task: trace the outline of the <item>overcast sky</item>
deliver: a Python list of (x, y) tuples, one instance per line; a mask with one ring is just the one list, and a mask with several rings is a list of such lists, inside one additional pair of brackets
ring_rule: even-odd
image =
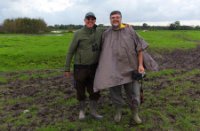
[(181, 21), (181, 24), (194, 25), (200, 25), (200, 0), (0, 0), (0, 23), (2, 23), (4, 19), (9, 18), (25, 17), (36, 18), (41, 18), (45, 20), (48, 25), (61, 24), (83, 24), (84, 15), (89, 11), (94, 12), (97, 18), (97, 24), (109, 24), (109, 15), (111, 11), (116, 10), (121, 10), (123, 17), (123, 22), (127, 23), (140, 24), (145, 22), (151, 25), (155, 24), (164, 25), (178, 20)]

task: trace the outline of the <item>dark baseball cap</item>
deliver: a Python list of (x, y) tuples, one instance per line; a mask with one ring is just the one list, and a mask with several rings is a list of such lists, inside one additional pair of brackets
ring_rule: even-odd
[(95, 14), (92, 12), (88, 12), (87, 14), (86, 12), (85, 18), (87, 18), (92, 17), (96, 19)]

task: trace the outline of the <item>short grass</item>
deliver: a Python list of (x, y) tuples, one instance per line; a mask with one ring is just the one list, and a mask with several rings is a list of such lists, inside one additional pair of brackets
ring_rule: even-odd
[(196, 43), (200, 43), (200, 31), (146, 31), (148, 32), (139, 31), (139, 34), (148, 42), (151, 49), (158, 52), (165, 50), (171, 51), (175, 49), (187, 49), (194, 48), (196, 47)]
[[(50, 34), (44, 35), (16, 35), (0, 34), (0, 72), (5, 71), (7, 72), (27, 70), (50, 69), (64, 69), (66, 54), (73, 36), (73, 33), (65, 33), (67, 34), (54, 35)], [(200, 31), (149, 31), (145, 32), (139, 31), (138, 32), (149, 44), (149, 49), (158, 52), (165, 50), (171, 51), (175, 49), (186, 49), (195, 48), (197, 44), (200, 40)]]
[(64, 68), (66, 53), (73, 34), (68, 33), (70, 34), (64, 34), (59, 36), (55, 35), (0, 35), (0, 62), (1, 60), (0, 67), (0, 71), (9, 71), (30, 70), (46, 69), (59, 68)]

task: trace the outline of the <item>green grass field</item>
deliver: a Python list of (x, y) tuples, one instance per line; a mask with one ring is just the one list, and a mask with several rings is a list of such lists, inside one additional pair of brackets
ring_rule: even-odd
[[(0, 34), (0, 130), (25, 130), (48, 131), (78, 131), (153, 131), (196, 131), (200, 130), (200, 83), (200, 69), (178, 69), (174, 68), (170, 69), (165, 69), (158, 72), (149, 72), (144, 83), (144, 89), (145, 101), (141, 106), (140, 111), (140, 115), (144, 123), (140, 125), (135, 125), (131, 119), (131, 112), (128, 108), (124, 108), (123, 112), (122, 121), (118, 124), (113, 121), (113, 117), (115, 109), (111, 106), (108, 91), (103, 91), (102, 94), (103, 99), (99, 103), (99, 112), (104, 115), (104, 119), (99, 121), (92, 119), (89, 115), (85, 121), (80, 121), (77, 119), (78, 111), (78, 102), (75, 96), (75, 90), (69, 86), (69, 81), (63, 80), (63, 70), (65, 63), (66, 53), (73, 35), (70, 33), (69, 34), (53, 35), (26, 35)], [(197, 47), (200, 42), (200, 31), (146, 31), (148, 32), (137, 31), (149, 44), (149, 49), (157, 54), (169, 53), (177, 49), (187, 50)]]
[(154, 31), (142, 32), (140, 31), (139, 33), (146, 41), (150, 43), (150, 48), (157, 51), (162, 50), (168, 50), (170, 51), (174, 49), (183, 49), (194, 48), (196, 45), (194, 43), (200, 40), (200, 32), (198, 31)]
[[(0, 37), (0, 71), (14, 71), (27, 70), (50, 69), (64, 69), (66, 53), (73, 35), (74, 34), (68, 33), (70, 34), (56, 35), (7, 35), (1, 34)], [(171, 51), (175, 49), (184, 49), (195, 48), (197, 44), (195, 41), (200, 40), (200, 31), (151, 31), (145, 32), (139, 31), (139, 33), (149, 44), (149, 49), (158, 52), (165, 50)]]
[(67, 34), (63, 35), (12, 35), (0, 35), (0, 60), (1, 62), (0, 67), (0, 71), (12, 71), (29, 70), (46, 69), (59, 68), (63, 68), (64, 66), (67, 49), (70, 42), (73, 34)]

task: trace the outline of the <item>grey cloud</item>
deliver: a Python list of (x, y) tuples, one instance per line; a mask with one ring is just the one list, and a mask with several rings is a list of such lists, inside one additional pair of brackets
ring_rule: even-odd
[(25, 14), (22, 13), (13, 9), (13, 2), (16, 2), (20, 0), (11, 0), (3, 1), (5, 0), (0, 0), (1, 4), (0, 5), (0, 24), (5, 18), (20, 17), (25, 17), (23, 16), (32, 17), (37, 17), (44, 18), (47, 23), (52, 25), (55, 24), (83, 24), (84, 14), (89, 11), (93, 11), (97, 17), (97, 23), (101, 23), (105, 24), (109, 23), (109, 15), (112, 10), (120, 10), (122, 13), (124, 22), (137, 22), (150, 21), (154, 22), (159, 21), (164, 21), (187, 20), (200, 20), (200, 9), (199, 11), (200, 4), (199, 0), (170, 0), (166, 1), (160, 0), (107, 0), (71, 0), (74, 2), (73, 6), (66, 8), (64, 11), (47, 13), (48, 12), (42, 12), (38, 10), (35, 10), (31, 12), (28, 12)]

